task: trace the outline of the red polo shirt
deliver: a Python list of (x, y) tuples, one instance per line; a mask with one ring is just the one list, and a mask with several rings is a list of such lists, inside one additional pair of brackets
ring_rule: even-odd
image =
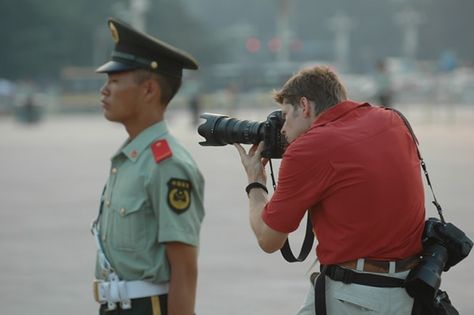
[(411, 136), (400, 117), (392, 111), (370, 105), (346, 101), (331, 108), (319, 116), (308, 131), (300, 136), (288, 146), (281, 163), (277, 188), (262, 214), (264, 222), (273, 229), (288, 234), (297, 228), (307, 209), (311, 209), (313, 226), (318, 242), (316, 252), (321, 264), (336, 264), (361, 258), (383, 260), (399, 260), (421, 252), (421, 237), (425, 221), (424, 200), (424, 191), (416, 148)]

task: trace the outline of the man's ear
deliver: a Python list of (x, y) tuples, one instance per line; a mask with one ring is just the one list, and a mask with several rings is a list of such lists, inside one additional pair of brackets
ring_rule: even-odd
[(152, 79), (149, 79), (144, 82), (144, 95), (146, 99), (153, 99), (157, 97), (160, 99), (161, 93), (161, 89), (157, 81)]
[(304, 117), (310, 117), (312, 114), (313, 108), (311, 102), (304, 96), (300, 98), (300, 104), (299, 104), (303, 111)]

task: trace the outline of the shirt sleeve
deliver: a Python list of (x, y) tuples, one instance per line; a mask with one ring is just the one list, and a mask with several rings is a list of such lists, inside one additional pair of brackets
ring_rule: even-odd
[(198, 169), (194, 166), (178, 160), (173, 157), (160, 163), (158, 169), (160, 170), (154, 175), (150, 184), (150, 191), (152, 202), (153, 211), (158, 219), (158, 234), (157, 238), (159, 243), (172, 242), (179, 242), (195, 246), (199, 246), (199, 236), (200, 228), (204, 215), (203, 197), (204, 185), (204, 181)]
[(277, 231), (284, 233), (290, 233), (297, 229), (307, 210), (314, 207), (321, 199), (333, 173), (329, 162), (322, 160), (322, 158), (313, 154), (306, 148), (300, 144), (295, 146), (290, 146), (285, 153), (280, 166), (278, 184), (276, 190), (271, 199), (266, 205), (262, 214), (262, 219), (268, 226)]

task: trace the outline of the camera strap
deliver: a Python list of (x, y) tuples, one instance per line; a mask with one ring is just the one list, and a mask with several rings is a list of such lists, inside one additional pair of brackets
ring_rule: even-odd
[[(292, 251), (289, 243), (289, 239), (287, 238), (283, 246), (280, 250), (283, 257), (286, 261), (291, 263), (296, 262), (303, 262), (307, 257), (311, 251), (314, 241), (314, 236), (313, 232), (311, 218), (309, 210), (307, 216), (307, 221), (305, 234), (303, 242), (297, 258)], [(273, 168), (271, 159), (269, 159), (270, 168), (271, 172), (272, 184), (275, 191), (276, 188), (276, 182), (274, 176)]]
[(305, 260), (311, 251), (313, 244), (314, 240), (314, 236), (312, 228), (312, 225), (310, 217), (309, 211), (307, 215), (307, 220), (305, 236), (298, 257), (295, 257), (290, 247), (289, 241), (288, 237), (280, 251), (285, 260), (289, 262), (301, 262)]
[(425, 176), (428, 185), (431, 191), (433, 198), (432, 202), (436, 208), (439, 216), (442, 223), (446, 223), (445, 222), (443, 214), (443, 210), (441, 206), (438, 202), (435, 195), (429, 176), (426, 165), (423, 159), (419, 149), (419, 143), (417, 138), (407, 118), (399, 111), (393, 108), (384, 108), (390, 110), (394, 112), (402, 119), (408, 130), (411, 135), (416, 147), (418, 157), (420, 161), (420, 164)]

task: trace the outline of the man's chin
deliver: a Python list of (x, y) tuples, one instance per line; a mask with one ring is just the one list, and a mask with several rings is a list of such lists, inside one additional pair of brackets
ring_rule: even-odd
[(115, 122), (118, 120), (114, 119), (113, 115), (112, 115), (108, 112), (105, 110), (104, 109), (103, 114), (104, 118), (108, 120), (108, 121)]

